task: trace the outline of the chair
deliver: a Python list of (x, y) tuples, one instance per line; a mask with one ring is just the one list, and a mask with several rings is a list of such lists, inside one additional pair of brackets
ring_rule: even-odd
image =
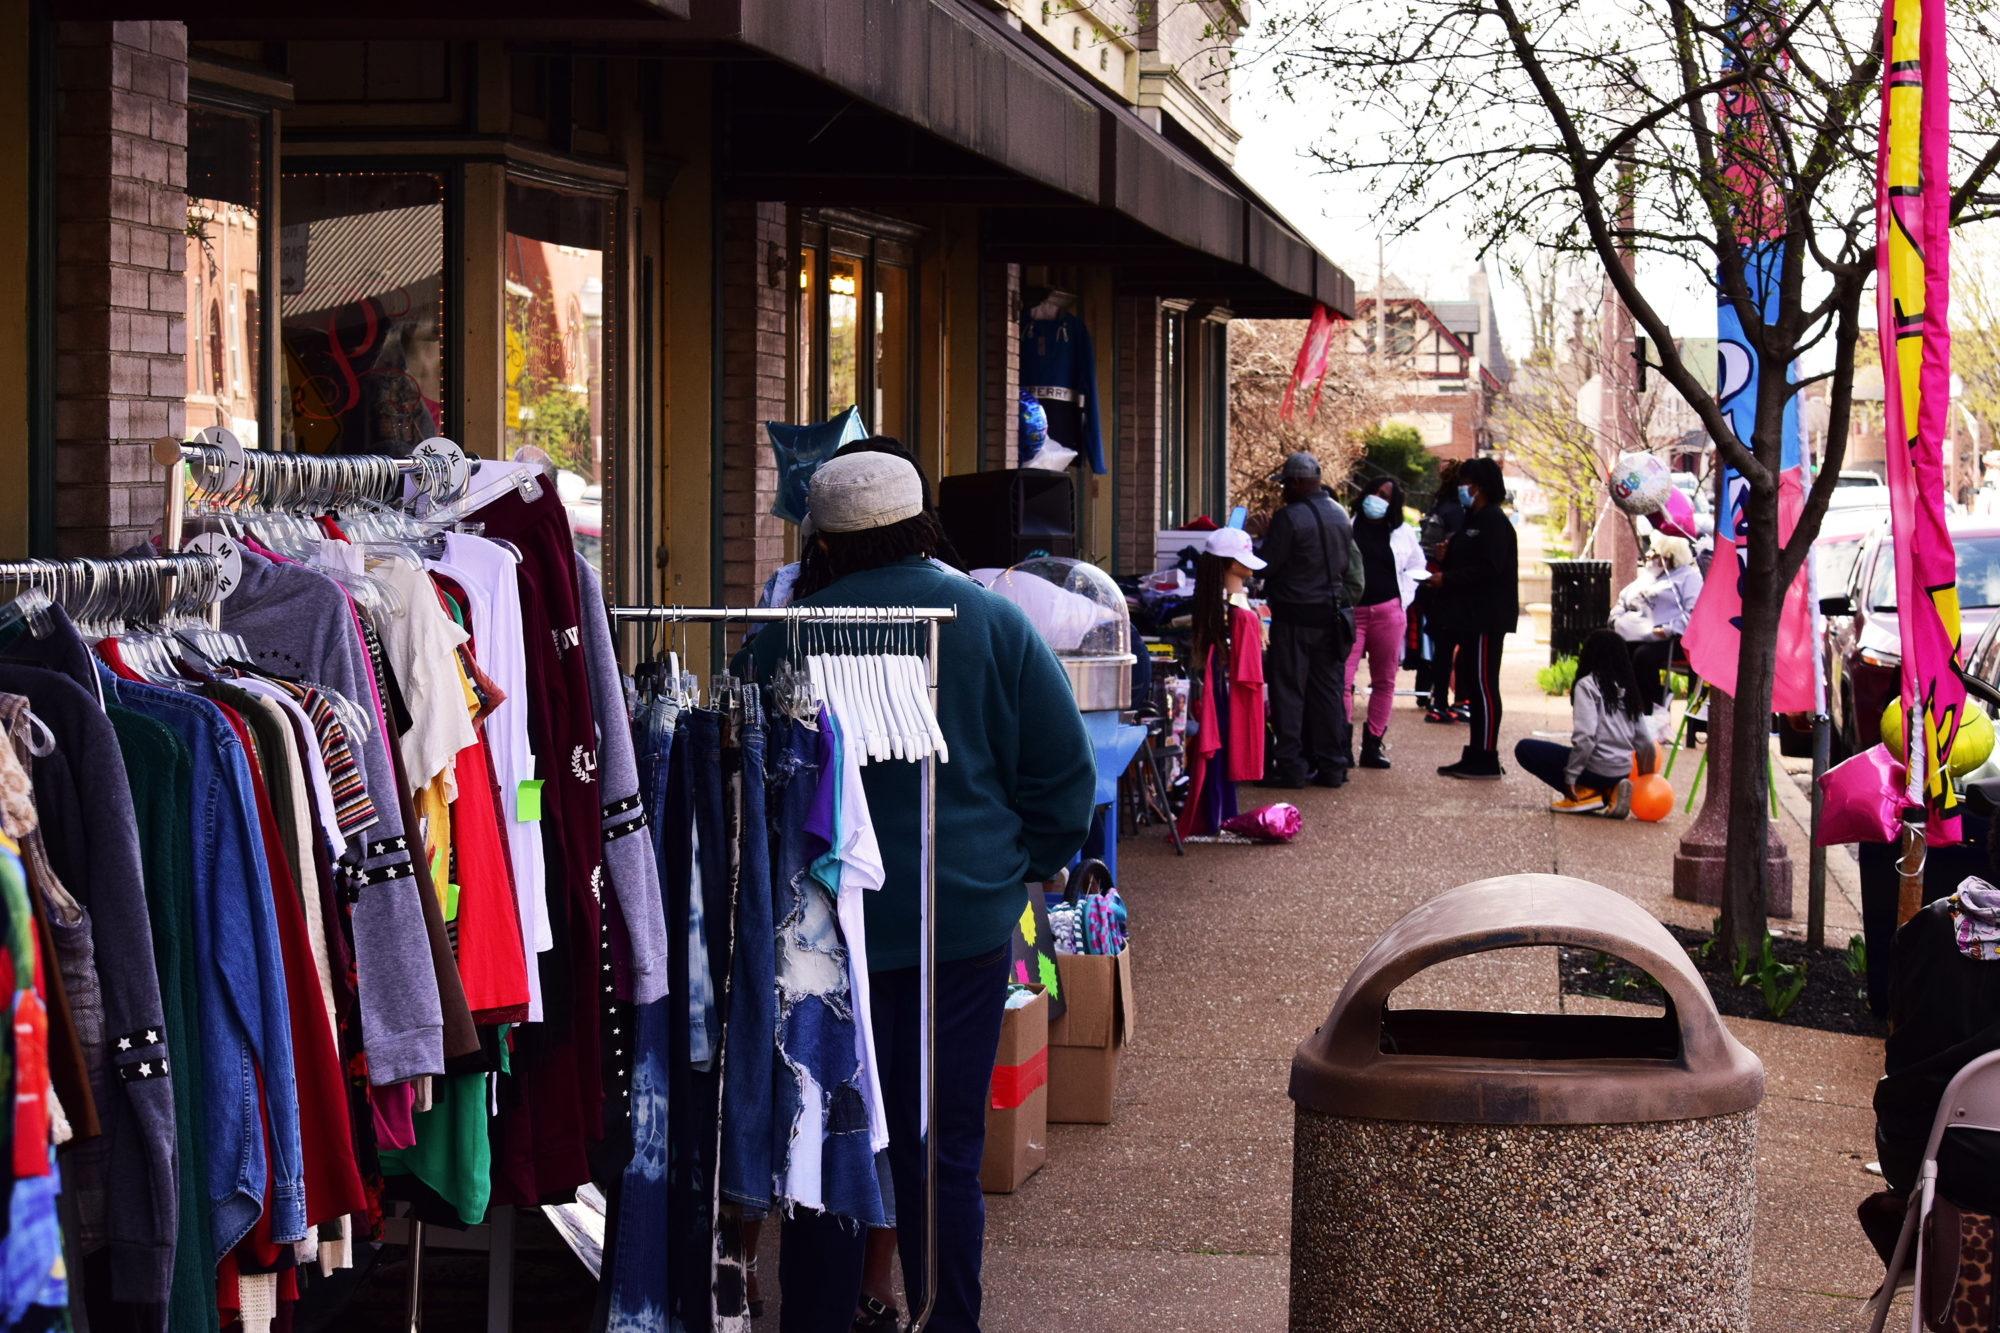
[[(1870, 1301), (1874, 1311), (1869, 1333), (1882, 1333), (1895, 1292), (1906, 1277), (1912, 1281), (1922, 1272), (1925, 1224), (1931, 1212), (1936, 1183), (1937, 1155), (1946, 1129), (1973, 1129), (2000, 1132), (2000, 1051), (1994, 1051), (1969, 1062), (1952, 1078), (1941, 1099), (1920, 1165), (1918, 1182), (1911, 1194), (1904, 1222), (1880, 1289)], [(1910, 1333), (1923, 1333), (1922, 1300), (1913, 1294)]]

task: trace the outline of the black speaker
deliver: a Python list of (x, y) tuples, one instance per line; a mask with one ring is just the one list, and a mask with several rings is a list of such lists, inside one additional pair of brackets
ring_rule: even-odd
[(1036, 469), (1009, 469), (945, 477), (938, 486), (938, 510), (942, 527), (968, 568), (1011, 566), (1037, 552), (1074, 558), (1076, 551), (1074, 481), (1069, 474)]

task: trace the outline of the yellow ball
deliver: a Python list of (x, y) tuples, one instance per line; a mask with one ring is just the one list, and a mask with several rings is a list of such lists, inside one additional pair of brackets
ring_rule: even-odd
[[(1995, 740), (1994, 724), (1983, 708), (1968, 701), (1957, 736), (1944, 764), (1953, 777), (1962, 777), (1983, 765), (1993, 752)], [(1900, 699), (1891, 701), (1882, 714), (1880, 730), (1882, 739), (1892, 755), (1901, 760), (1904, 755), (1904, 730)]]

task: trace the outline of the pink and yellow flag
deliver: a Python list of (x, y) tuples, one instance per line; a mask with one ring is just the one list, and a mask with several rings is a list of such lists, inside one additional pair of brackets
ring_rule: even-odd
[(1877, 171), (1878, 327), (1884, 365), (1886, 447), (1902, 658), (1901, 694), (1904, 718), (1921, 717), (1922, 727), (1907, 727), (1907, 804), (1925, 806), (1928, 841), (1958, 840), (1956, 801), (1942, 761), (1955, 739), (1965, 707), (1966, 692), (1953, 667), (1961, 632), (1955, 554), (1945, 519), (1942, 445), (1949, 407), (1950, 339), (1947, 317), (1949, 281), (1949, 110), (1944, 0), (1884, 0), (1885, 64)]

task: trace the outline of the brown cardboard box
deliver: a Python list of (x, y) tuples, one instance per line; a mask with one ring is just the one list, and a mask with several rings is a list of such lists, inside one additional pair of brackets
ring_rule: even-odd
[(1005, 1011), (986, 1116), (985, 1146), (979, 1176), (983, 1192), (1011, 1193), (1046, 1161), (1047, 1115), (1048, 998), (1038, 985), (1035, 1000), (1020, 1008)]
[(1120, 1050), (1131, 1034), (1136, 1019), (1129, 946), (1116, 955), (1057, 955), (1060, 988), (1068, 1007), (1063, 1017), (1050, 1024), (1048, 1120), (1053, 1123), (1110, 1123), (1116, 1088)]

